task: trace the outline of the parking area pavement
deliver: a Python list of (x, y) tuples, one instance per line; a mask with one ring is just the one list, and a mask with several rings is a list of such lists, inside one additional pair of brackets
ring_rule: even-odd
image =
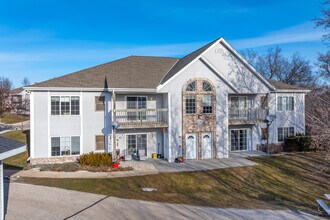
[(56, 188), (16, 183), (10, 183), (9, 189), (9, 193), (5, 199), (8, 203), (5, 216), (7, 220), (18, 220), (23, 219), (40, 220), (80, 219), (84, 220), (91, 219), (105, 220), (112, 219), (132, 219), (136, 220), (141, 219), (233, 219), (242, 219), (246, 220), (259, 219), (279, 220), (286, 219), (303, 219), (307, 220), (312, 219), (321, 219), (320, 217), (302, 212), (289, 210), (278, 210), (236, 209), (227, 209), (164, 203), (152, 202), (138, 200), (122, 199), (87, 193), (73, 191)]

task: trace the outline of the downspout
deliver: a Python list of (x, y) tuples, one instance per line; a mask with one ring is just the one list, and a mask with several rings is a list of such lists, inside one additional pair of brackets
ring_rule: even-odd
[(115, 101), (116, 103), (115, 91), (116, 90), (112, 89), (112, 108), (111, 115), (112, 113), (111, 117), (112, 121), (111, 120), (112, 134), (112, 147), (113, 145), (112, 150), (113, 160), (115, 159), (116, 151), (116, 143), (115, 138), (116, 138), (115, 134), (115, 130), (113, 126), (112, 127), (112, 122), (116, 121), (115, 120), (115, 113), (116, 105)]

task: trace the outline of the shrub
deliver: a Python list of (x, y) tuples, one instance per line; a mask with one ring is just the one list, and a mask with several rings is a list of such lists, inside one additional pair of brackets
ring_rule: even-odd
[(305, 151), (309, 151), (313, 150), (311, 147), (311, 138), (302, 134), (295, 134), (297, 135), (292, 137), (286, 138), (286, 139), (284, 143), (283, 150), (287, 152), (291, 152), (295, 151), (300, 152)]
[[(271, 143), (270, 145), (269, 143), (268, 149), (270, 154), (274, 154), (281, 153), (283, 150), (283, 146), (284, 145), (280, 144)], [(267, 145), (265, 144), (259, 144), (261, 145), (257, 145), (257, 149), (260, 151), (266, 152), (267, 154)]]
[(79, 162), (81, 165), (92, 166), (100, 167), (101, 166), (111, 166), (112, 162), (112, 157), (110, 154), (106, 153), (96, 153), (92, 152), (90, 153), (81, 155), (79, 158)]

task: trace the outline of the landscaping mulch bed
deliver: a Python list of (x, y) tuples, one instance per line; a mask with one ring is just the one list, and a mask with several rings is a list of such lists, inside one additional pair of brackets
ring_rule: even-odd
[(87, 166), (81, 165), (78, 163), (66, 163), (62, 164), (43, 164), (31, 166), (26, 169), (32, 170), (46, 171), (63, 172), (73, 172), (80, 171), (99, 172), (109, 172), (128, 171), (133, 170), (133, 168), (129, 167), (125, 167), (113, 168), (110, 166), (101, 166), (97, 167), (93, 166)]

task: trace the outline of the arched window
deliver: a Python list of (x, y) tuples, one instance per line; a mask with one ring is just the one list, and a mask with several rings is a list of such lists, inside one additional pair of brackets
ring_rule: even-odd
[(205, 81), (203, 81), (203, 91), (207, 91), (206, 92), (212, 91), (212, 87), (209, 82)]
[(194, 82), (189, 83), (186, 89), (186, 91), (196, 91), (196, 81), (192, 81)]

